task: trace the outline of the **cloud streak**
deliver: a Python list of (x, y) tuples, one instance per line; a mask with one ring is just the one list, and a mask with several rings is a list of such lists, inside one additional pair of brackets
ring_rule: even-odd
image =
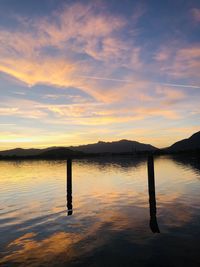
[[(91, 79), (97, 80), (101, 80), (117, 82), (126, 83), (134, 84), (136, 82), (129, 80), (120, 79), (105, 77), (88, 76), (82, 75), (77, 75), (76, 77)], [(167, 86), (176, 87), (193, 88), (200, 89), (200, 84), (199, 86), (197, 85), (180, 84), (168, 83), (154, 82), (150, 82), (149, 80), (149, 84), (153, 84)]]

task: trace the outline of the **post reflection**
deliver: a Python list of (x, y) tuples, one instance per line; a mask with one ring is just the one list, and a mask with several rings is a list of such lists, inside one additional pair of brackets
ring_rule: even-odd
[[(156, 204), (155, 185), (154, 165), (154, 160), (153, 155), (149, 155), (148, 158), (147, 164), (148, 170), (148, 185), (149, 199), (150, 219), (150, 228), (153, 233), (160, 233), (159, 227), (157, 222), (156, 211)], [(72, 161), (73, 160), (69, 159), (67, 161), (67, 212), (68, 216), (73, 214), (72, 195)]]
[(151, 229), (153, 233), (160, 233), (159, 227), (157, 222), (156, 211), (156, 203), (155, 186), (154, 169), (154, 160), (153, 155), (149, 155), (148, 158), (147, 164), (148, 168), (148, 184), (149, 198), (150, 216), (150, 229)]
[(73, 160), (69, 159), (67, 161), (67, 210), (68, 216), (73, 214), (72, 197), (72, 161)]

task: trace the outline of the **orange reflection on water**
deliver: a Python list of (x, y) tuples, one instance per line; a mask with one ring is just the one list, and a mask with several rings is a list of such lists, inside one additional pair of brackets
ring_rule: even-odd
[[(47, 266), (54, 260), (57, 255), (61, 258), (59, 260), (64, 256), (65, 260), (70, 260), (75, 253), (72, 248), (72, 244), (76, 243), (80, 240), (80, 236), (72, 233), (58, 232), (47, 238), (39, 241), (35, 240), (36, 234), (34, 233), (29, 233), (24, 235), (10, 243), (8, 247), (9, 249), (13, 250), (10, 255), (6, 256), (2, 259), (1, 263), (7, 263), (13, 262), (19, 264), (19, 266), (40, 266), (41, 264)], [(65, 255), (62, 255), (63, 252)]]
[[(59, 267), (77, 260), (85, 255), (91, 255), (100, 248), (109, 246), (113, 249), (114, 244), (109, 242), (116, 238), (128, 241), (132, 244), (147, 244), (152, 237), (152, 233), (149, 227), (150, 216), (146, 160), (120, 159), (105, 160), (74, 161), (72, 172), (72, 192), (73, 212), (72, 216), (67, 216), (66, 161), (52, 162), (43, 161), (11, 162), (0, 162), (0, 170), (3, 174), (0, 185), (5, 185), (2, 197), (4, 207), (1, 217), (8, 234), (3, 237), (9, 237), (3, 255), (2, 264), (16, 263), (20, 266), (51, 266), (52, 262), (57, 262)], [(167, 234), (173, 229), (183, 228), (190, 224), (195, 214), (197, 203), (199, 203), (199, 184), (198, 175), (191, 167), (179, 164), (169, 158), (157, 158), (155, 162), (155, 190), (157, 206), (157, 219), (161, 233)], [(13, 238), (11, 233), (15, 233), (17, 237)]]

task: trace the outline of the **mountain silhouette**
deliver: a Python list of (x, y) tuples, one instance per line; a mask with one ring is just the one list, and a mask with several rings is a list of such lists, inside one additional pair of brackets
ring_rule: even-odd
[(0, 153), (1, 156), (32, 156), (40, 154), (43, 150), (44, 149), (33, 149), (35, 148), (28, 149), (17, 148), (13, 149), (2, 151)]
[(200, 131), (198, 132), (197, 132), (190, 137), (186, 139), (181, 140), (175, 143), (169, 147), (168, 148), (167, 150), (174, 152), (192, 150), (196, 150), (200, 149)]
[(97, 143), (85, 145), (76, 146), (75, 148), (74, 146), (68, 147), (72, 150), (76, 150), (81, 151), (85, 153), (131, 153), (145, 151), (153, 151), (157, 150), (157, 148), (149, 144), (145, 144), (135, 141), (125, 140), (124, 138), (124, 140), (109, 142), (104, 142), (100, 141)]
[(83, 154), (82, 152), (78, 151), (73, 151), (65, 147), (61, 147), (57, 148), (54, 148), (47, 150), (43, 152), (38, 155), (39, 158), (64, 158), (74, 156), (78, 156)]
[(86, 153), (130, 153), (146, 151), (153, 151), (157, 150), (157, 148), (149, 144), (145, 144), (134, 141), (124, 140), (119, 140), (121, 141), (108, 142), (104, 142), (100, 141), (97, 143), (85, 145), (66, 147), (51, 147), (43, 149), (33, 149), (35, 148), (27, 149), (17, 148), (15, 149), (0, 151), (0, 156), (5, 157), (28, 157), (32, 156), (45, 157), (59, 157), (59, 155), (62, 157), (70, 155), (76, 155)]
[(146, 144), (135, 141), (132, 141), (124, 139), (119, 141), (107, 142), (100, 141), (97, 143), (76, 146), (64, 147), (51, 147), (43, 149), (33, 149), (35, 148), (27, 149), (17, 148), (8, 150), (0, 151), (0, 158), (14, 157), (12, 158), (18, 157), (24, 158), (28, 157), (37, 158), (64, 158), (72, 156), (82, 156), (88, 154), (101, 154), (105, 153), (120, 154), (126, 154), (140, 152), (170, 153), (174, 153), (186, 151), (193, 151), (200, 150), (200, 130), (187, 139), (180, 140), (169, 147), (164, 149), (159, 149), (149, 144)]
[(48, 147), (50, 148), (40, 149), (35, 149), (33, 148), (29, 149), (25, 149), (19, 148), (9, 150), (1, 151), (0, 152), (0, 156), (5, 157), (39, 157), (43, 158), (48, 157), (46, 158), (51, 157), (56, 156), (54, 157), (63, 156), (67, 156), (80, 154), (83, 152), (73, 151), (71, 150), (66, 147)]
[(8, 150), (0, 151), (0, 156), (15, 156), (19, 157), (32, 156), (36, 156), (42, 153), (50, 151), (54, 149), (58, 149), (63, 147), (48, 147), (50, 148), (38, 149), (32, 148), (28, 149), (18, 148)]

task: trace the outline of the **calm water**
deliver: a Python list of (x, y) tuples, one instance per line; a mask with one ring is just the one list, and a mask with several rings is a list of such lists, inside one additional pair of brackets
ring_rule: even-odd
[(69, 183), (67, 191), (66, 166), (66, 161), (34, 161), (0, 162), (0, 228), (1, 266), (22, 266), (26, 267), (39, 266), (139, 266), (177, 266), (200, 266), (200, 252), (199, 248), (200, 240), (200, 162), (196, 159), (189, 159), (161, 157), (155, 159), (155, 196), (153, 184), (150, 184), (150, 196), (148, 188), (147, 163), (145, 159), (126, 157), (91, 160), (74, 160), (72, 166), (72, 189)]

